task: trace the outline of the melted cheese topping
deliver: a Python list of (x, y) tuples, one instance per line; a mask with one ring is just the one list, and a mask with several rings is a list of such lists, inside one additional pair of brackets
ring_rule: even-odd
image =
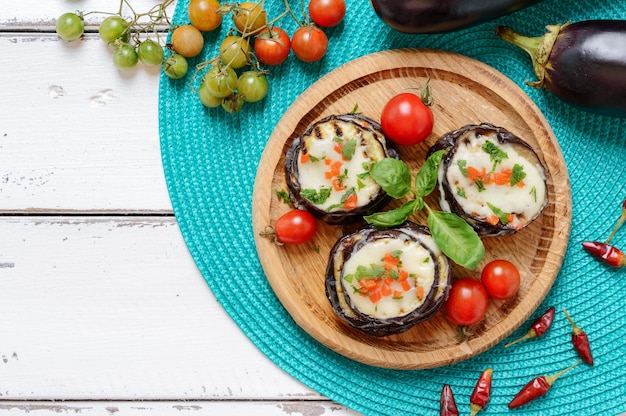
[[(385, 154), (383, 147), (371, 131), (359, 128), (356, 124), (344, 121), (334, 120), (333, 122), (321, 123), (317, 126), (318, 134), (304, 137), (302, 146), (298, 155), (298, 178), (302, 190), (311, 190), (318, 193), (323, 190), (330, 191), (330, 195), (322, 202), (309, 201), (318, 208), (330, 212), (340, 210), (351, 210), (365, 205), (373, 199), (380, 190), (380, 186), (370, 177), (366, 174), (373, 163), (384, 158)], [(337, 136), (336, 125), (341, 129), (341, 136)]]
[[(342, 282), (345, 294), (349, 297), (354, 307), (362, 313), (377, 319), (387, 319), (406, 315), (420, 306), (435, 283), (435, 260), (429, 250), (421, 242), (421, 235), (419, 242), (406, 239), (382, 238), (374, 241), (363, 246), (351, 255), (344, 265), (342, 275)], [(378, 269), (385, 266), (385, 259), (391, 252), (399, 262), (397, 270), (403, 271), (409, 275), (406, 283), (402, 283), (402, 278), (390, 279), (388, 294), (378, 292), (374, 300), (372, 295), (378, 289), (364, 290), (359, 278), (359, 269)], [(378, 281), (379, 285), (383, 284), (384, 277)]]
[[(504, 225), (510, 228), (520, 228), (536, 217), (545, 204), (547, 193), (545, 182), (545, 174), (541, 165), (535, 161), (534, 155), (524, 154), (526, 149), (512, 143), (499, 143), (494, 139), (487, 139), (483, 136), (477, 136), (471, 131), (466, 137), (460, 139), (456, 151), (445, 172), (441, 166), (439, 172), (439, 183), (441, 188), (444, 173), (458, 204), (471, 216), (491, 223)], [(494, 161), (489, 151), (485, 150), (485, 142), (492, 143), (491, 150), (496, 148), (507, 154), (498, 162)], [(523, 179), (513, 185), (510, 180), (511, 175), (515, 176), (515, 172), (522, 172)], [(449, 204), (441, 197), (442, 210), (450, 211)]]

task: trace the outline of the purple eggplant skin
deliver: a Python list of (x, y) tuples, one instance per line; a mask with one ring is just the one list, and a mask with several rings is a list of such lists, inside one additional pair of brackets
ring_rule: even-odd
[(526, 37), (516, 33), (512, 29), (500, 26), (496, 27), (496, 33), (505, 40), (525, 50), (531, 57), (538, 81), (528, 83), (534, 87), (547, 89), (566, 102), (584, 110), (609, 116), (626, 117), (626, 20), (590, 20), (560, 25), (547, 26), (548, 33), (541, 37)]
[(371, 5), (378, 16), (388, 25), (395, 30), (406, 33), (419, 34), (446, 33), (477, 25), (537, 3), (542, 0), (370, 0)]

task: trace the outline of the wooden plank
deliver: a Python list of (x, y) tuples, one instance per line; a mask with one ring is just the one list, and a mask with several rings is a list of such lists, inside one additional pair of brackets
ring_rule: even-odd
[(112, 64), (110, 48), (93, 35), (78, 42), (67, 43), (58, 39), (55, 35), (7, 34), (0, 36), (0, 67), (15, 69), (3, 85), (3, 100), (5, 104), (0, 116), (0, 212), (37, 211), (53, 212), (64, 211), (107, 212), (171, 212), (171, 205), (165, 183), (161, 161), (158, 127), (158, 70), (140, 65), (129, 71), (120, 71)]
[(242, 333), (214, 298), (187, 251), (174, 218), (0, 217), (0, 374), (0, 401), (25, 400), (324, 400), (322, 396), (301, 384), (281, 370), (258, 350)]
[(359, 414), (329, 401), (250, 401), (246, 402), (236, 401), (163, 401), (121, 402), (117, 401), (107, 402), (35, 402), (27, 403), (11, 401), (9, 402), (0, 402), (0, 415), (27, 414), (31, 416), (40, 416), (64, 414), (79, 414), (83, 416), (110, 416), (114, 414), (127, 415), (152, 415), (167, 416), (174, 415), (179, 416), (205, 414), (227, 416), (253, 415), (258, 416), (291, 416), (295, 415), (308, 416), (355, 416)]
[[(63, 13), (80, 11), (84, 12), (97, 11), (112, 13), (118, 12), (120, 2), (108, 0), (92, 0), (86, 2), (67, 0), (39, 2), (35, 0), (22, 0), (18, 2), (8, 2), (3, 5), (3, 12), (0, 18), (0, 31), (16, 30), (42, 31), (40, 30), (54, 31), (56, 19)], [(138, 13), (144, 13), (161, 2), (154, 0), (131, 0), (131, 4)], [(95, 25), (104, 19), (104, 14), (93, 14), (85, 16), (86, 30), (97, 30)], [(128, 18), (131, 14), (128, 8), (124, 6), (123, 15)], [(171, 18), (174, 11), (174, 6), (169, 6), (168, 13)]]

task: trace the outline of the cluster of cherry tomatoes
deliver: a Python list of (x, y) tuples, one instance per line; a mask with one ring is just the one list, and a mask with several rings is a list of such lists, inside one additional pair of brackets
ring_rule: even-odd
[(200, 101), (207, 107), (221, 107), (230, 113), (239, 112), (246, 102), (255, 102), (265, 98), (269, 85), (267, 77), (270, 73), (263, 67), (283, 64), (292, 50), (297, 58), (305, 62), (316, 62), (324, 56), (328, 47), (328, 38), (322, 27), (334, 27), (343, 20), (346, 11), (345, 0), (309, 0), (308, 13), (304, 22), (297, 21), (299, 26), (290, 38), (287, 32), (276, 24), (286, 15), (295, 16), (286, 0), (284, 13), (271, 20), (264, 7), (264, 0), (222, 4), (217, 0), (191, 0), (188, 6), (189, 24), (176, 27), (172, 30), (171, 45), (172, 53), (164, 62), (164, 72), (174, 80), (185, 76), (189, 68), (186, 60), (200, 54), (204, 46), (203, 32), (213, 31), (221, 26), (224, 16), (231, 15), (234, 27), (220, 43), (219, 55), (196, 66), (200, 70), (205, 70), (200, 86), (197, 90)]
[(115, 13), (93, 12), (84, 13), (80, 12), (68, 12), (61, 15), (56, 22), (56, 32), (63, 40), (72, 41), (80, 38), (84, 32), (84, 16), (93, 13), (107, 14), (107, 16), (100, 24), (98, 30), (100, 38), (106, 43), (113, 46), (113, 52), (112, 57), (114, 65), (120, 69), (129, 69), (135, 67), (139, 61), (148, 66), (158, 66), (162, 64), (164, 57), (164, 52), (159, 36), (158, 27), (164, 24), (170, 25), (165, 9), (172, 4), (174, 0), (166, 0), (154, 7), (146, 13), (132, 13), (132, 18), (128, 19), (121, 16), (123, 5), (129, 0), (121, 0), (119, 11)]
[(446, 304), (446, 314), (452, 322), (463, 327), (477, 324), (485, 317), (490, 297), (496, 300), (504, 300), (512, 298), (518, 293), (521, 282), (520, 274), (517, 268), (512, 262), (502, 259), (496, 259), (486, 264), (481, 273), (480, 280), (470, 277), (464, 277), (453, 281)]
[[(303, 19), (299, 20), (291, 8), (288, 0), (284, 0), (285, 11), (273, 19), (269, 17), (262, 0), (233, 3), (222, 3), (218, 0), (191, 0), (187, 7), (189, 24), (172, 26), (165, 11), (175, 0), (165, 0), (146, 13), (138, 14), (132, 11), (132, 18), (122, 18), (123, 5), (130, 6), (129, 0), (121, 0), (118, 13), (90, 12), (65, 13), (56, 20), (56, 31), (63, 40), (71, 41), (80, 38), (84, 32), (84, 16), (93, 13), (102, 13), (108, 16), (99, 24), (99, 34), (102, 40), (113, 47), (113, 62), (119, 69), (131, 69), (139, 62), (149, 66), (163, 65), (164, 74), (173, 79), (183, 78), (190, 70), (188, 59), (198, 56), (203, 51), (205, 39), (203, 33), (214, 31), (220, 27), (225, 16), (231, 16), (234, 27), (221, 42), (218, 56), (196, 66), (201, 71), (203, 80), (197, 90), (200, 101), (207, 107), (222, 107), (230, 113), (238, 112), (246, 102), (255, 102), (264, 98), (268, 91), (268, 71), (263, 68), (283, 64), (292, 50), (298, 60), (306, 62), (317, 62), (327, 53), (329, 39), (323, 29), (333, 27), (342, 22), (346, 12), (345, 0), (309, 0), (306, 10), (304, 0), (299, 0), (302, 9)], [(277, 24), (285, 16), (292, 16), (299, 26), (291, 36)], [(171, 29), (171, 42), (163, 47), (158, 30), (163, 24)]]

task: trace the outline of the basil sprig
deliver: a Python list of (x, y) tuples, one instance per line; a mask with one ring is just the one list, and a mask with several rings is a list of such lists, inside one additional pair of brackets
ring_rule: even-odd
[(370, 172), (371, 177), (380, 185), (387, 194), (396, 199), (400, 199), (409, 194), (411, 190), (411, 172), (408, 166), (402, 161), (392, 158), (384, 158), (373, 165)]
[(425, 203), (424, 198), (435, 189), (437, 182), (438, 169), (447, 150), (439, 150), (428, 157), (417, 173), (413, 184), (409, 167), (404, 162), (390, 158), (383, 159), (375, 164), (370, 171), (371, 176), (387, 194), (397, 199), (403, 198), (412, 193), (413, 198), (409, 200), (399, 207), (391, 210), (376, 213), (363, 217), (367, 222), (379, 228), (387, 228), (400, 225), (406, 221), (410, 216), (426, 207), (428, 214), (428, 226), (436, 244), (446, 256), (459, 265), (474, 270), (484, 257), (485, 249), (481, 239), (472, 227), (456, 214), (433, 210)]

